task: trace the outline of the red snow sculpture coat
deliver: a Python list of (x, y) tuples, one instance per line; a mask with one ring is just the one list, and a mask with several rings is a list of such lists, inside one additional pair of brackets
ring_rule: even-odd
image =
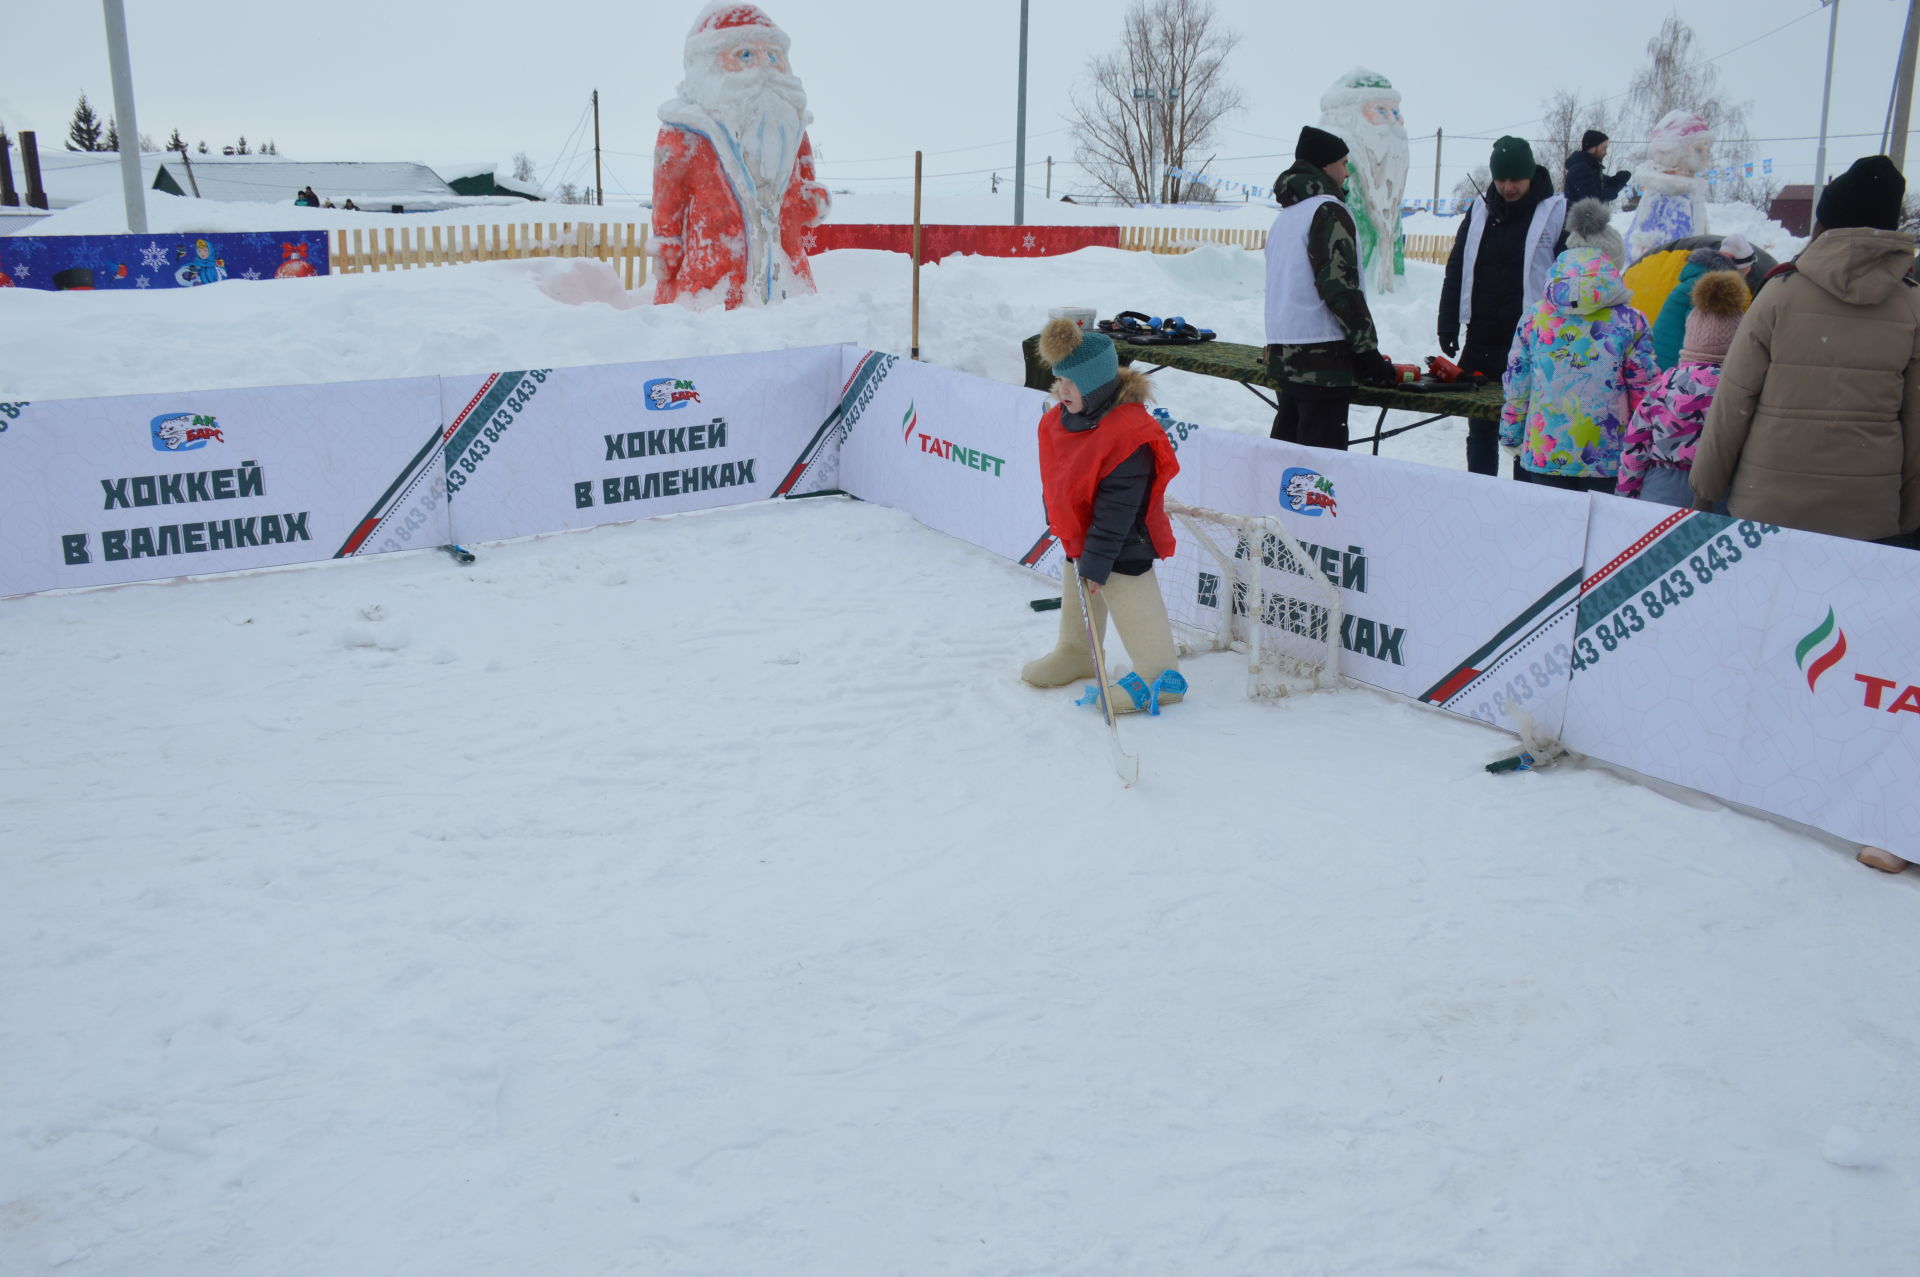
[(663, 249), (679, 249), (678, 269), (669, 274), (663, 253), (653, 301), (657, 304), (699, 299), (717, 289), (728, 310), (750, 301), (756, 305), (790, 294), (816, 291), (807, 258), (808, 229), (823, 220), (831, 203), (825, 187), (816, 181), (810, 138), (804, 136), (780, 207), (777, 252), (763, 251), (773, 245), (751, 243), (746, 235), (747, 217), (758, 213), (743, 195), (751, 181), (737, 160), (723, 163), (708, 135), (692, 127), (670, 123), (661, 129), (656, 143), (652, 215), (653, 241)]

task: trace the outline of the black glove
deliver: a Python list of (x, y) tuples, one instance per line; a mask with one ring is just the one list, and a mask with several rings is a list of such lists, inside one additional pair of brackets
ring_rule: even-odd
[(1631, 171), (1625, 170), (1621, 170), (1616, 175), (1621, 185), (1624, 186), (1630, 182), (1632, 175)]
[(1459, 347), (1458, 332), (1442, 332), (1438, 334), (1438, 341), (1443, 354), (1451, 359), (1457, 356)]
[(1390, 359), (1377, 350), (1355, 353), (1353, 370), (1356, 378), (1364, 384), (1384, 387), (1398, 384), (1399, 376)]

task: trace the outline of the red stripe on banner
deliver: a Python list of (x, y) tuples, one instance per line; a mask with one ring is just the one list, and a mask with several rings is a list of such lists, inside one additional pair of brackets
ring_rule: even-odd
[(1482, 671), (1470, 667), (1466, 667), (1457, 672), (1453, 677), (1435, 689), (1426, 699), (1433, 704), (1444, 704), (1478, 677)]
[(367, 518), (361, 522), (334, 557), (347, 557), (353, 555), (378, 527), (382, 519), (378, 516)]
[(1599, 571), (1584, 581), (1580, 587), (1582, 594), (1590, 591), (1672, 528), (1695, 512), (1689, 510), (1676, 512), (1664, 519)]
[(441, 436), (443, 442), (451, 438), (498, 379), (500, 374), (496, 373), (489, 376), (476, 394), (447, 427)]
[(1056, 537), (1049, 531), (1044, 533), (1028, 552), (1019, 560), (1023, 566), (1035, 566), (1053, 547), (1056, 543)]
[[(1039, 257), (1071, 252), (1090, 247), (1120, 247), (1120, 227), (1037, 226), (923, 225), (921, 229), (921, 262), (936, 263), (949, 255), (966, 254), (1000, 257)], [(811, 228), (810, 254), (854, 248), (911, 254), (913, 228), (909, 225), (830, 223)]]
[(1844, 630), (1839, 631), (1839, 642), (1830, 652), (1816, 660), (1807, 670), (1807, 680), (1810, 691), (1814, 690), (1819, 677), (1839, 662), (1846, 654), (1848, 647)]

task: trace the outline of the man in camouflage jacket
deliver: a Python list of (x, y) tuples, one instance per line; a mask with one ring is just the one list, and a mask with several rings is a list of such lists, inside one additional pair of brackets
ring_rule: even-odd
[(1363, 286), (1355, 223), (1342, 198), (1348, 171), (1348, 146), (1337, 137), (1311, 126), (1303, 129), (1296, 150), (1296, 163), (1277, 178), (1273, 191), (1282, 209), (1267, 238), (1266, 346), (1264, 350), (1268, 373), (1279, 387), (1279, 403), (1270, 437), (1311, 446), (1344, 449), (1348, 445), (1347, 414), (1356, 382), (1389, 386), (1397, 380), (1391, 364), (1381, 352)]

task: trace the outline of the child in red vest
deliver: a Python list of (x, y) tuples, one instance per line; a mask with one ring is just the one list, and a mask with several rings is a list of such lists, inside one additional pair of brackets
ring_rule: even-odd
[(1104, 333), (1083, 333), (1071, 320), (1055, 319), (1041, 332), (1039, 351), (1056, 375), (1053, 392), (1059, 399), (1038, 424), (1040, 469), (1049, 527), (1066, 554), (1059, 638), (1053, 651), (1023, 667), (1022, 679), (1038, 687), (1059, 687), (1096, 674), (1081, 607), (1080, 583), (1084, 581), (1098, 632), (1103, 634), (1109, 613), (1133, 664), (1133, 673), (1108, 690), (1114, 712), (1150, 711), (1181, 700), (1185, 684), (1178, 671), (1176, 649), (1153, 563), (1174, 553), (1175, 541), (1164, 505), (1165, 487), (1180, 468), (1164, 431), (1144, 406), (1151, 395), (1145, 375), (1120, 368), (1112, 341)]

